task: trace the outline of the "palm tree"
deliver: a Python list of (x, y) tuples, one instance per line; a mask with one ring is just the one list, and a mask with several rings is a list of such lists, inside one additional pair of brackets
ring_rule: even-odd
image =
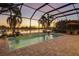
[[(21, 11), (22, 10), (18, 8), (20, 7), (13, 7), (15, 8), (11, 8), (9, 9), (10, 13), (10, 17), (7, 18), (7, 22), (12, 30), (12, 34), (16, 33), (15, 32), (15, 30), (16, 26), (20, 26), (21, 22), (22, 23)], [(21, 8), (22, 8), (22, 7), (21, 6)]]
[(47, 18), (46, 16), (42, 16), (40, 20), (39, 21), (40, 24), (42, 24), (44, 30), (45, 28), (49, 29), (50, 25), (54, 19), (52, 18), (54, 17), (52, 17), (48, 15), (47, 14)]
[[(0, 9), (0, 14), (4, 13), (5, 12), (10, 12), (10, 16), (7, 18), (7, 22), (12, 30), (13, 35), (15, 33), (15, 29), (17, 25), (18, 26), (22, 23), (21, 12), (22, 7), (23, 3), (19, 4), (9, 3), (2, 3), (1, 5), (0, 3), (1, 11)], [(18, 7), (19, 5), (20, 7), (21, 8)]]
[(16, 15), (12, 15), (14, 16), (11, 16), (7, 18), (7, 22), (10, 26), (10, 27), (12, 30), (12, 34), (16, 33), (15, 32), (16, 25), (17, 26), (19, 26), (22, 22), (22, 18)]
[(42, 24), (43, 30), (46, 26), (46, 20), (45, 16), (42, 16), (40, 20), (39, 19), (39, 24)]

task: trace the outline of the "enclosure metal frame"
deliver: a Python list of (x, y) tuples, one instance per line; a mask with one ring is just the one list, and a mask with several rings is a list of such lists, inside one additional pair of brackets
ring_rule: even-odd
[[(31, 16), (30, 19), (30, 27), (31, 29), (31, 21), (37, 11), (44, 13), (42, 16), (41, 14), (41, 17), (45, 15), (46, 14), (49, 14), (50, 16), (54, 17), (54, 16), (62, 14), (63, 15), (59, 16), (55, 17), (56, 20), (56, 18), (65, 17), (67, 20), (67, 16), (77, 14), (78, 19), (79, 21), (79, 14), (78, 16), (79, 12), (76, 10), (79, 10), (79, 8), (76, 8), (74, 4), (78, 4), (76, 3), (68, 3), (64, 5), (57, 8), (52, 7), (54, 6), (48, 5), (51, 3), (45, 3), (41, 6), (36, 9), (23, 3), (20, 3), (16, 4), (10, 4), (15, 6), (13, 8), (17, 6), (20, 6), (20, 10), (22, 10), (23, 5), (24, 6), (35, 10)], [(41, 11), (40, 9), (46, 6), (47, 6), (48, 6), (52, 8), (53, 9), (47, 12)], [(61, 9), (69, 6), (72, 5), (73, 7), (73, 9), (64, 11), (62, 12), (58, 9)], [(0, 11), (1, 16), (2, 15), (6, 15), (11, 16), (8, 14), (3, 14), (1, 13), (8, 11), (6, 10), (2, 11), (1, 9)], [(60, 12), (52, 15), (48, 13), (50, 13), (54, 11), (57, 11)], [(65, 14), (63, 13), (71, 12), (72, 11), (77, 11), (74, 13)], [(28, 17), (21, 17), (23, 18), (27, 18)], [(4, 3), (3, 3), (4, 5), (6, 4)], [(0, 5), (0, 7), (1, 7), (1, 6)], [(11, 6), (10, 5), (10, 7), (11, 7)], [(30, 18), (28, 18), (28, 19), (29, 19)], [(40, 19), (39, 18), (39, 20), (40, 20)], [(52, 21), (53, 21), (53, 20), (52, 19)], [(30, 31), (31, 31), (32, 30), (30, 30)]]

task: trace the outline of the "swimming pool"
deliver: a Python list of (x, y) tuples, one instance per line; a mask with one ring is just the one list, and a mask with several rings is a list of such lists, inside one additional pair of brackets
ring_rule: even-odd
[(8, 38), (10, 39), (9, 42), (9, 48), (10, 50), (14, 50), (20, 48), (26, 47), (31, 45), (34, 44), (48, 40), (50, 40), (60, 36), (62, 36), (62, 34), (58, 33), (51, 33), (49, 34), (45, 33), (42, 33), (38, 34), (33, 34), (21, 36), (13, 37)]

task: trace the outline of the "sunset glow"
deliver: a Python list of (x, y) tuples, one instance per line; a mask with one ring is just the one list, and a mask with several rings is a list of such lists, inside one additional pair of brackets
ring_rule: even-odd
[[(20, 26), (21, 27), (27, 27), (25, 26), (29, 27), (30, 25), (30, 19), (23, 18), (22, 21), (22, 22)], [(4, 16), (0, 16), (0, 25), (2, 25), (9, 26), (6, 21), (7, 19), (6, 15), (4, 18)], [(38, 21), (36, 20), (31, 20), (31, 26), (38, 27)], [(41, 26), (40, 25), (40, 27), (41, 27)]]

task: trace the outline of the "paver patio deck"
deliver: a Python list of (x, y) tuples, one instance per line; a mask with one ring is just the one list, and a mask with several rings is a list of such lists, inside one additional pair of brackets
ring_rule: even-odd
[(51, 56), (56, 55), (60, 56), (63, 55), (61, 56), (68, 55), (66, 56), (74, 55), (72, 56), (79, 55), (79, 35), (65, 35), (54, 39), (45, 41), (40, 43), (29, 46), (24, 48), (18, 49), (14, 51), (9, 51), (5, 50), (7, 51), (1, 50), (0, 51), (0, 55), (4, 55), (8, 56), (12, 55), (13, 56), (19, 55), (18, 56), (22, 55), (21, 56), (25, 55), (24, 56), (30, 55), (28, 56)]

